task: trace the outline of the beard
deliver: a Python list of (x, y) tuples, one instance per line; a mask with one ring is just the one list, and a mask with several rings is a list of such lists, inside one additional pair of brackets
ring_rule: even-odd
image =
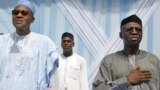
[(138, 41), (129, 41), (125, 42), (125, 46), (129, 47), (130, 48), (134, 48), (132, 49), (136, 48), (134, 49), (139, 48), (140, 40)]

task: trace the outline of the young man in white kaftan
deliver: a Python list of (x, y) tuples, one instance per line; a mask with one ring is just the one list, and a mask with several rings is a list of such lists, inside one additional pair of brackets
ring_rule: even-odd
[(58, 90), (88, 90), (88, 84), (87, 75), (86, 62), (84, 58), (75, 53), (74, 54), (72, 49), (74, 45), (74, 36), (70, 33), (66, 32), (64, 33), (63, 34), (61, 40), (61, 44), (63, 51), (63, 52), (64, 53), (60, 54), (59, 59), (59, 66), (57, 70), (58, 82), (57, 80), (58, 84)]
[(93, 86), (93, 90), (160, 90), (160, 62), (158, 58), (154, 55), (148, 52), (139, 49), (139, 45), (141, 41), (142, 37), (143, 30), (142, 29), (142, 23), (140, 18), (135, 15), (132, 15), (122, 20), (121, 25), (120, 38), (122, 38), (124, 43), (124, 49), (115, 53), (105, 56), (101, 63), (98, 73), (94, 81)]
[[(34, 18), (35, 10), (35, 9), (33, 5), (30, 1), (26, 0), (19, 0), (19, 1), (15, 7), (12, 11), (12, 18), (13, 24), (16, 28), (16, 32), (0, 35), (0, 90), (47, 90), (47, 88), (53, 86), (54, 88), (54, 80), (53, 78), (54, 72), (58, 65), (58, 57), (57, 48), (53, 41), (49, 38), (46, 36), (38, 34), (31, 32), (30, 27), (31, 23), (34, 22), (35, 16)], [(52, 81), (49, 80), (52, 78)]]

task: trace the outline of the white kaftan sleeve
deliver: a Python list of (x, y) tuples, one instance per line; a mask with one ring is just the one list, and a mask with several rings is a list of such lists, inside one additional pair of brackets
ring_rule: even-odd
[(55, 72), (59, 65), (58, 57), (56, 56), (58, 56), (57, 52), (53, 52), (49, 58), (48, 57), (47, 64), (47, 73), (48, 79), (50, 83), (49, 82), (49, 87), (54, 87), (55, 89), (56, 85), (56, 82), (54, 76), (55, 78)]
[(54, 87), (55, 89), (56, 85), (56, 82), (54, 76), (55, 78), (55, 71), (58, 67), (59, 65), (58, 54), (56, 45), (49, 39), (48, 48), (48, 53), (47, 64), (46, 62), (47, 66), (47, 79), (49, 80), (47, 80), (49, 83), (48, 87)]
[(83, 60), (81, 66), (81, 89), (79, 90), (88, 90), (89, 88), (88, 89), (88, 84), (87, 71), (87, 66), (85, 60)]

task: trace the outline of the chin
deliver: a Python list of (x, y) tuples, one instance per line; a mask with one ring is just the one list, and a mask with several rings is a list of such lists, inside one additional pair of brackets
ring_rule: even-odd
[(16, 28), (20, 28), (20, 29), (24, 26), (22, 25), (15, 25)]
[(70, 52), (70, 49), (64, 49), (65, 52)]
[(130, 44), (131, 49), (132, 48), (135, 48), (139, 47), (139, 43), (134, 43)]
[(25, 28), (23, 27), (26, 25), (23, 24), (14, 24), (15, 27), (19, 29)]
[(22, 26), (16, 26), (16, 27), (19, 31), (23, 31), (24, 27)]

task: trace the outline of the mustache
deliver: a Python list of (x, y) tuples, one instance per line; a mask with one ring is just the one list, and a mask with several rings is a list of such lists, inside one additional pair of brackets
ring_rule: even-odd
[(128, 37), (133, 38), (139, 38), (141, 36), (139, 35), (131, 35)]

